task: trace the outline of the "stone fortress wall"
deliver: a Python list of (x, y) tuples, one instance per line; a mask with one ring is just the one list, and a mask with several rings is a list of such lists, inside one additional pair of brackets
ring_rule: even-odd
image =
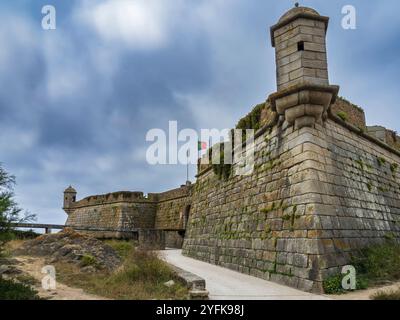
[[(64, 209), (68, 214), (66, 225), (73, 228), (92, 228), (96, 231), (82, 231), (86, 233), (92, 234), (99, 238), (129, 238), (133, 235), (128, 230), (149, 229), (165, 230), (166, 234), (166, 245), (170, 247), (181, 247), (183, 239), (182, 229), (184, 225), (185, 211), (190, 198), (191, 186), (185, 186), (162, 193), (151, 193), (146, 198), (142, 192), (116, 192), (103, 195), (99, 195), (87, 197), (79, 201), (64, 201)], [(72, 198), (76, 196), (76, 191), (69, 187), (65, 192), (64, 199)]]
[(183, 247), (186, 255), (235, 270), (309, 291), (322, 292), (322, 279), (339, 271), (339, 267), (348, 263), (353, 252), (367, 245), (381, 241), (386, 237), (400, 237), (400, 176), (396, 167), (400, 164), (400, 153), (366, 139), (355, 131), (343, 126), (338, 118), (327, 120), (324, 126), (306, 127), (296, 131), (291, 126), (284, 129), (274, 126), (258, 137), (255, 144), (255, 170), (251, 176), (233, 177), (226, 181), (220, 181), (211, 168), (200, 172), (193, 193), (191, 216)]
[(186, 186), (178, 189), (171, 190), (163, 193), (158, 194), (158, 200), (156, 210), (155, 229), (163, 230), (165, 231), (166, 245), (167, 247), (178, 248), (182, 248), (184, 233), (189, 216), (191, 200), (191, 186)]
[[(64, 194), (64, 209), (68, 214), (67, 226), (87, 226), (125, 230), (163, 230), (168, 247), (183, 247), (183, 254), (228, 268), (308, 291), (321, 292), (323, 279), (338, 272), (360, 248), (389, 239), (400, 239), (400, 138), (395, 132), (379, 126), (366, 126), (364, 110), (337, 95), (340, 87), (329, 84), (325, 36), (329, 19), (309, 8), (297, 7), (287, 11), (271, 29), (272, 45), (276, 48), (277, 90), (238, 123), (238, 129), (255, 129), (256, 135), (254, 146), (255, 156), (254, 170), (248, 175), (234, 175), (235, 170), (241, 168), (244, 154), (231, 167), (199, 164), (196, 183), (162, 193), (145, 195), (140, 192), (122, 192), (90, 197), (76, 202), (76, 191), (69, 187)], [(97, 237), (127, 237), (123, 231), (106, 232), (95, 231)]]

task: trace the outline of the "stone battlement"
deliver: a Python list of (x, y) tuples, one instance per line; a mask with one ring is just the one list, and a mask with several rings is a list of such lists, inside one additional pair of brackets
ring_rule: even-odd
[(167, 192), (157, 193), (152, 193), (148, 195), (153, 199), (158, 202), (162, 202), (181, 198), (190, 196), (190, 193), (192, 188), (191, 184), (187, 186), (185, 185), (178, 188), (174, 189), (166, 191)]
[(102, 195), (97, 195), (89, 196), (76, 202), (72, 203), (71, 208), (77, 208), (91, 206), (110, 204), (122, 202), (156, 202), (157, 200), (156, 194), (145, 197), (143, 192), (137, 192), (122, 191), (118, 192), (115, 192)]

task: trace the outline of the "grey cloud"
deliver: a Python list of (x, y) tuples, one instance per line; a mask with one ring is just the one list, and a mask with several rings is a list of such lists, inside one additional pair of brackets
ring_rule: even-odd
[[(155, 192), (175, 187), (185, 181), (185, 166), (150, 166), (145, 162), (144, 153), (148, 145), (145, 140), (146, 131), (152, 128), (167, 128), (169, 120), (178, 120), (179, 128), (230, 127), (255, 104), (265, 99), (275, 88), (274, 50), (270, 47), (268, 27), (277, 21), (280, 15), (292, 6), (292, 1), (235, 1), (202, 1), (194, 3), (183, 1), (164, 2), (170, 14), (168, 40), (162, 46), (138, 50), (123, 43), (107, 43), (93, 30), (79, 23), (76, 10), (81, 9), (82, 2), (55, 2), (60, 13), (59, 28), (54, 34), (45, 33), (36, 27), (37, 12), (28, 7), (24, 16), (13, 7), (3, 12), (5, 19), (20, 19), (18, 24), (4, 25), (0, 37), (7, 55), (0, 53), (0, 159), (9, 171), (17, 175), (18, 185), (17, 189), (18, 199), (23, 207), (39, 215), (39, 220), (63, 224), (65, 216), (61, 209), (62, 190), (71, 183), (78, 189), (78, 197), (117, 190), (142, 190), (146, 192)], [(307, 1), (303, 4), (315, 7), (322, 13), (331, 16), (328, 44), (331, 82), (342, 86), (341, 94), (366, 108), (368, 121), (389, 126), (399, 131), (397, 103), (400, 93), (395, 89), (400, 60), (395, 55), (399, 48), (394, 30), (398, 24), (391, 19), (385, 32), (384, 18), (393, 16), (394, 9), (381, 7), (369, 24), (364, 16), (374, 11), (373, 6), (362, 1), (354, 1), (360, 12), (359, 29), (353, 33), (344, 33), (340, 26), (340, 2)], [(381, 1), (397, 7), (397, 1)], [(191, 166), (191, 176), (193, 180), (195, 167)]]

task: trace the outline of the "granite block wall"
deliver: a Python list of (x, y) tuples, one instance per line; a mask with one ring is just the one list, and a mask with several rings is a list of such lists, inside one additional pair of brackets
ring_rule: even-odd
[[(94, 231), (87, 231), (80, 229), (80, 232), (91, 234), (99, 238), (124, 238), (137, 237), (137, 233), (133, 234), (129, 230), (157, 229), (166, 231), (165, 240), (167, 247), (180, 248), (182, 245), (184, 232), (182, 232), (186, 225), (186, 218), (191, 200), (190, 196), (191, 186), (185, 186), (162, 193), (157, 193), (149, 194), (146, 198), (142, 192), (117, 192), (104, 195), (91, 196), (76, 202), (71, 203), (67, 209), (69, 214), (66, 224), (73, 228), (83, 228), (98, 229)], [(119, 231), (102, 231), (103, 229), (112, 230), (126, 230), (129, 232)]]
[(180, 188), (161, 193), (157, 195), (157, 213), (155, 221), (155, 228), (159, 229), (170, 230), (181, 230), (185, 228), (185, 210), (187, 210), (190, 205), (191, 201), (191, 192), (192, 186), (191, 185), (187, 186), (183, 186)]
[[(149, 202), (136, 203), (130, 202), (118, 202), (114, 203), (106, 203), (99, 205), (85, 206), (75, 209), (69, 216), (66, 223), (67, 226), (76, 227), (85, 227), (113, 230), (132, 230), (142, 228), (153, 228), (155, 219), (156, 209), (156, 204)], [(80, 231), (82, 232), (92, 234), (99, 238), (123, 238), (133, 236), (130, 234), (118, 231), (114, 232), (106, 231)]]
[(323, 126), (317, 125), (313, 128), (305, 128), (295, 131), (291, 127), (285, 128), (276, 126), (256, 139), (254, 173), (249, 176), (232, 177), (227, 181), (220, 181), (210, 169), (200, 172), (192, 197), (192, 208), (183, 248), (186, 255), (235, 270), (309, 291), (322, 292), (322, 279), (337, 272), (339, 267), (348, 263), (351, 254), (356, 254), (359, 248), (381, 241), (388, 237), (399, 237), (400, 184), (397, 167), (400, 163), (400, 157), (391, 151), (376, 144), (332, 120), (328, 120)]

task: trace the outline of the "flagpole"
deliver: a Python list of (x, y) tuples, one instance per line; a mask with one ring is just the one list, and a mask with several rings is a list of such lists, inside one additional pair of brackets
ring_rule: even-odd
[(189, 150), (187, 150), (187, 161), (186, 176), (187, 176), (186, 183), (185, 183), (186, 185), (189, 180)]

